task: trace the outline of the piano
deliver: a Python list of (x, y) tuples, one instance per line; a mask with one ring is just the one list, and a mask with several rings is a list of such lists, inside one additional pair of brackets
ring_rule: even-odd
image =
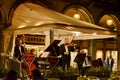
[[(45, 61), (46, 63), (46, 59), (47, 60), (49, 64), (53, 67), (59, 65), (60, 65), (61, 61), (60, 63), (61, 59), (60, 61), (61, 58), (57, 57), (59, 56), (59, 48), (58, 44), (60, 43), (60, 40), (55, 40), (43, 51), (46, 52), (50, 52), (50, 55), (47, 57), (43, 58), (42, 59), (40, 55), (39, 60), (40, 61)], [(46, 66), (48, 66), (47, 64)], [(57, 61), (57, 62), (56, 63), (56, 61)]]
[(50, 52), (50, 56), (59, 56), (59, 48), (58, 43), (59, 45), (60, 40), (54, 40), (45, 50), (45, 52)]

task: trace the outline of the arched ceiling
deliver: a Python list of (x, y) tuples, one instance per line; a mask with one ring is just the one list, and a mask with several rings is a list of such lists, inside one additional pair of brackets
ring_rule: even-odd
[(68, 16), (73, 17), (74, 14), (76, 13), (80, 15), (80, 20), (91, 23), (90, 17), (88, 15), (83, 9), (74, 7), (75, 8), (71, 8), (67, 10), (64, 14)]
[[(120, 26), (120, 22), (116, 16), (112, 14), (106, 14), (102, 17), (101, 18), (99, 22), (99, 26), (100, 25), (112, 30), (116, 29), (118, 29), (116, 28)], [(112, 20), (112, 23), (109, 25), (107, 24), (107, 20)]]
[[(98, 23), (99, 25), (108, 29), (112, 30), (116, 30), (118, 26), (119, 28), (120, 24), (120, 21), (119, 20), (115, 15), (111, 14), (107, 14), (103, 15)], [(78, 19), (86, 22), (92, 23), (92, 21), (89, 16), (91, 14), (86, 13), (83, 9), (74, 7), (69, 9), (65, 12), (65, 15), (72, 17), (74, 17), (72, 16), (76, 13), (80, 15), (80, 19)], [(110, 25), (107, 24), (107, 22), (108, 20), (112, 20), (112, 24)]]

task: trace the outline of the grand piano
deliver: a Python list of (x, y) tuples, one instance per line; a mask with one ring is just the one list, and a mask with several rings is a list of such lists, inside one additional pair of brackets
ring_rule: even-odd
[(59, 45), (60, 40), (54, 40), (45, 50), (45, 52), (50, 52), (50, 56), (59, 56), (59, 48), (58, 43)]
[[(46, 62), (46, 59), (51, 67), (54, 67), (62, 64), (60, 64), (61, 62), (60, 63), (61, 59), (59, 56), (58, 58), (59, 54), (59, 48), (58, 43), (59, 45), (60, 40), (55, 40), (43, 51), (45, 52), (49, 52), (51, 54), (47, 57), (44, 57), (44, 58), (40, 56), (39, 58), (39, 62), (40, 61)], [(46, 65), (47, 67), (48, 65), (48, 64)], [(45, 65), (43, 66), (45, 67)]]

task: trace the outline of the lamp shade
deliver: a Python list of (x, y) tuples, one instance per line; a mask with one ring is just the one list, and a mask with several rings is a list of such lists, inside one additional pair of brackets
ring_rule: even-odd
[(106, 22), (107, 25), (111, 26), (112, 24), (113, 23), (111, 19), (108, 19)]
[(73, 16), (73, 18), (80, 20), (78, 19), (80, 19), (80, 15), (77, 13), (76, 12)]

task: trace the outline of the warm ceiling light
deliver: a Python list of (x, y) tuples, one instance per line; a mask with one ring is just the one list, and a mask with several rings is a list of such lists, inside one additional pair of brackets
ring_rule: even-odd
[(80, 14), (78, 12), (78, 8), (75, 8), (75, 15), (74, 13), (73, 18), (74, 18), (79, 20), (80, 18)]
[(74, 37), (75, 36), (78, 36), (82, 33), (80, 32), (73, 32)]
[(93, 35), (97, 35), (97, 33), (93, 33)]
[(114, 30), (115, 31), (117, 31), (116, 27)]
[(25, 26), (26, 25), (22, 25), (18, 26), (18, 28), (24, 28)]
[(109, 26), (111, 26), (113, 23), (111, 16), (112, 15), (108, 15), (108, 20), (107, 18), (106, 24)]
[(79, 20), (80, 19), (80, 15), (77, 13), (76, 12), (73, 16), (74, 18)]
[(111, 19), (108, 19), (106, 22), (107, 25), (111, 26), (112, 24), (113, 23)]

